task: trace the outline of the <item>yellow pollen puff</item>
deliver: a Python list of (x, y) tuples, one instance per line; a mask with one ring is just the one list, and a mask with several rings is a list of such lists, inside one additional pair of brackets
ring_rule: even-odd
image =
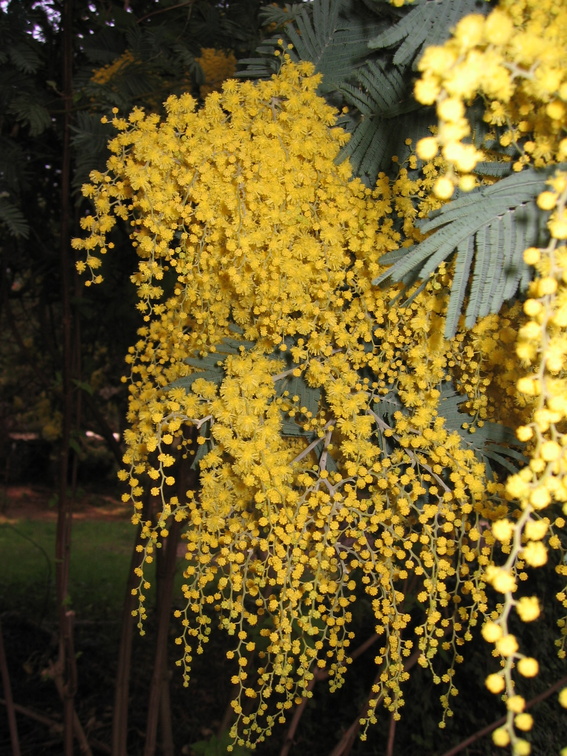
[(533, 299), (528, 299), (524, 304), (523, 308), (525, 313), (530, 317), (535, 317), (539, 315), (543, 310), (543, 306), (541, 302), (537, 300)]
[(425, 137), (418, 141), (416, 145), (416, 153), (420, 159), (427, 161), (431, 160), (438, 154), (439, 146), (436, 137)]
[(535, 677), (539, 672), (539, 665), (536, 659), (532, 657), (524, 657), (518, 661), (517, 666), (518, 671), (522, 676), (527, 677)]
[(516, 590), (517, 586), (516, 580), (513, 574), (509, 571), (505, 569), (491, 565), (486, 569), (486, 579), (493, 587), (497, 591), (502, 593), (513, 592)]
[(492, 526), (492, 533), (496, 539), (502, 542), (509, 542), (513, 534), (515, 529), (515, 525), (510, 521), (506, 519), (502, 519), (494, 522)]
[(510, 17), (504, 10), (496, 9), (487, 17), (484, 26), (484, 37), (488, 43), (500, 46), (505, 45), (511, 38), (515, 32), (513, 20)]
[(541, 390), (539, 379), (534, 377), (526, 376), (519, 379), (516, 385), (519, 392), (525, 394), (529, 396), (536, 396), (540, 394)]
[(493, 731), (492, 737), (493, 743), (497, 746), (501, 747), (505, 747), (509, 745), (510, 741), (510, 736), (508, 732), (505, 728), (501, 727)]
[(454, 33), (455, 38), (465, 50), (476, 46), (482, 42), (484, 31), (485, 17), (479, 14), (470, 14), (461, 19), (456, 26)]
[(547, 547), (540, 541), (529, 541), (521, 552), (521, 558), (529, 565), (533, 567), (539, 567), (546, 564), (548, 558)]
[(540, 209), (545, 210), (551, 210), (557, 205), (558, 195), (554, 192), (548, 191), (544, 191), (538, 196), (537, 200), (537, 204)]
[(548, 531), (548, 523), (544, 520), (528, 520), (524, 528), (524, 534), (527, 539), (535, 541), (542, 539)]
[(446, 177), (439, 177), (435, 182), (433, 188), (433, 192), (437, 198), (442, 200), (446, 200), (450, 199), (454, 192), (454, 185), (450, 178)]
[(556, 293), (558, 285), (557, 280), (550, 276), (546, 276), (536, 281), (535, 287), (539, 296), (544, 296)]
[(516, 637), (512, 634), (507, 634), (498, 640), (495, 645), (498, 652), (504, 657), (510, 657), (514, 655), (518, 650), (519, 646)]
[(525, 700), (522, 696), (518, 695), (514, 695), (507, 699), (506, 705), (508, 710), (515, 713), (519, 713), (523, 711), (525, 707)]
[(541, 257), (541, 249), (534, 247), (529, 247), (524, 251), (523, 255), (523, 259), (526, 264), (531, 265), (536, 265), (539, 261)]
[(502, 675), (495, 673), (488, 675), (485, 681), (485, 684), (489, 691), (495, 694), (501, 693), (505, 688), (505, 681)]
[(501, 638), (503, 634), (502, 627), (494, 622), (489, 621), (483, 625), (481, 632), (483, 637), (487, 642), (494, 643)]
[(438, 103), (437, 108), (437, 114), (442, 120), (449, 121), (456, 121), (463, 117), (465, 113), (464, 105), (462, 101), (456, 98), (447, 98)]
[(516, 435), (519, 440), (523, 442), (529, 441), (533, 436), (533, 429), (529, 426), (519, 426), (516, 430)]
[(522, 621), (529, 622), (538, 618), (540, 614), (540, 607), (538, 598), (534, 596), (530, 597), (521, 597), (516, 604), (516, 610)]
[(541, 458), (548, 462), (557, 460), (562, 454), (562, 447), (555, 441), (551, 440), (543, 443), (540, 450)]
[(534, 719), (531, 714), (526, 713), (528, 712), (523, 712), (522, 714), (518, 714), (514, 719), (514, 723), (519, 730), (523, 730), (524, 733), (532, 729), (534, 723)]

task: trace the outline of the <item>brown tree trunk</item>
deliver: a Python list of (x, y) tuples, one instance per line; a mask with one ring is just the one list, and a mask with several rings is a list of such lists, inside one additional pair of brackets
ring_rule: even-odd
[(73, 401), (73, 376), (74, 354), (73, 322), (71, 309), (72, 265), (70, 240), (71, 234), (71, 152), (70, 137), (72, 97), (73, 43), (73, 0), (64, 0), (62, 11), (63, 69), (62, 73), (64, 117), (61, 174), (61, 207), (60, 264), (62, 311), (62, 420), (59, 468), (59, 487), (56, 540), (56, 578), (59, 631), (59, 647), (58, 658), (53, 670), (63, 701), (64, 727), (64, 756), (73, 756), (73, 735), (75, 724), (74, 699), (76, 691), (76, 669), (73, 646), (73, 613), (69, 611), (69, 568), (72, 513), (72, 502), (68, 494), (70, 438), (74, 420)]

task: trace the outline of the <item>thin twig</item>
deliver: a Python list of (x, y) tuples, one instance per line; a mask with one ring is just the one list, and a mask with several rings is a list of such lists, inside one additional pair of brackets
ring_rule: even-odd
[[(63, 734), (63, 724), (59, 721), (53, 719), (37, 712), (22, 705), (14, 703), (14, 710), (24, 716), (46, 726), (54, 733), (59, 734)], [(90, 742), (91, 747), (101, 752), (108, 754), (112, 753), (111, 748), (105, 743), (91, 737)], [(6, 706), (7, 702), (4, 698), (0, 698), (0, 704)]]
[[(488, 734), (506, 722), (508, 716), (503, 717), (479, 730), (446, 752), (441, 756), (455, 756), (477, 740)], [(526, 703), (525, 710), (530, 708), (544, 700), (556, 691), (567, 685), (567, 675), (549, 687), (543, 692)]]
[(387, 747), (385, 756), (394, 756), (395, 737), (397, 720), (396, 721), (395, 717), (393, 712), (390, 717), (390, 721), (389, 726)]
[(184, 7), (193, 5), (194, 0), (186, 0), (185, 2), (181, 2), (175, 5), (169, 6), (168, 7), (150, 12), (136, 20), (138, 24), (150, 17), (166, 12)]
[[(340, 740), (332, 751), (328, 756), (348, 756), (353, 744), (357, 733), (361, 726), (360, 721), (361, 717), (366, 714), (368, 707), (368, 702), (374, 695), (373, 691), (374, 685), (378, 684), (383, 670), (380, 668), (371, 687), (371, 691), (366, 700), (363, 707), (360, 710), (361, 714), (356, 717), (350, 726), (345, 732)], [(404, 665), (404, 671), (409, 671), (417, 662), (421, 654), (421, 650), (417, 648)], [(376, 708), (379, 706), (384, 696), (383, 691), (377, 698)]]
[[(301, 702), (295, 709), (282, 747), (279, 756), (288, 756), (295, 739), (295, 734), (308, 702), (309, 698), (304, 696)], [(356, 648), (351, 655), (351, 660), (353, 661), (375, 643), (378, 638), (378, 634), (374, 633)], [(311, 692), (317, 682), (323, 681), (329, 677), (329, 673), (328, 669), (315, 668), (313, 679), (310, 680), (306, 690)]]
[(12, 756), (21, 756), (17, 725), (10, 678), (4, 645), (2, 627), (0, 622), (0, 665), (2, 684), (5, 695), (5, 703), (8, 721), (12, 751)]

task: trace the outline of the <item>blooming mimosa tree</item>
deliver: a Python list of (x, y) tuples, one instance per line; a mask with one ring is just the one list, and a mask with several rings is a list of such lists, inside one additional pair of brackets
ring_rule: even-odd
[[(500, 661), (485, 681), (491, 692), (504, 695), (508, 717), (493, 741), (527, 755), (531, 746), (521, 734), (533, 725), (514, 679), (538, 674), (538, 660), (526, 655), (509, 625), (512, 614), (529, 623), (540, 613), (540, 599), (529, 591), (526, 569), (547, 564), (550, 552), (564, 553), (567, 453), (567, 332), (567, 189), (565, 115), (567, 96), (567, 10), (563, 3), (505, 0), (495, 9), (460, 19), (447, 42), (424, 49), (414, 96), (425, 105), (435, 104), (440, 124), (407, 148), (415, 149), (392, 173), (379, 172), (372, 185), (353, 174), (352, 163), (340, 159), (350, 142), (336, 110), (318, 93), (325, 79), (293, 52), (281, 56), (278, 72), (257, 82), (230, 79), (199, 106), (190, 94), (168, 98), (163, 115), (115, 112), (107, 171), (94, 173), (83, 191), (95, 208), (82, 222), (87, 236), (74, 244), (87, 254), (77, 267), (100, 281), (101, 255), (113, 247), (108, 237), (118, 220), (129, 223), (139, 263), (133, 277), (143, 324), (127, 357), (130, 398), (123, 478), (144, 532), (136, 614), (141, 628), (145, 618), (146, 571), (174, 519), (183, 523), (186, 548), (182, 608), (177, 609), (179, 665), (188, 684), (194, 654), (204, 652), (213, 627), (229, 635), (234, 687), (232, 739), (249, 748), (264, 740), (294, 705), (311, 695), (314, 677), (324, 669), (334, 690), (342, 684), (352, 659), (353, 609), (359, 601), (371, 605), (376, 635), (375, 676), (362, 719), (362, 737), (382, 706), (399, 718), (412, 655), (440, 687), (444, 718), (452, 714), (455, 669), (478, 627)], [(199, 489), (180, 494), (175, 488), (180, 463), (199, 470)], [(531, 201), (541, 234), (513, 230)], [(160, 498), (157, 518), (143, 521), (143, 496)], [(483, 105), (481, 135), (471, 140), (476, 124), (470, 107), (479, 94)]]

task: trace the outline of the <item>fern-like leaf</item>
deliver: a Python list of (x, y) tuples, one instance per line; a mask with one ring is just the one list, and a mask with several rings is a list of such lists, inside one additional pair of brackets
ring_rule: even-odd
[(20, 208), (18, 207), (6, 197), (0, 195), (0, 223), (4, 224), (7, 228), (8, 232), (11, 236), (22, 238), (28, 238), (29, 234), (29, 226)]
[(13, 98), (10, 103), (9, 109), (19, 122), (27, 126), (31, 136), (38, 136), (51, 126), (51, 117), (49, 112), (31, 93), (25, 92)]
[(300, 4), (294, 14), (293, 22), (286, 25), (276, 36), (264, 41), (256, 51), (257, 57), (240, 60), (241, 69), (237, 75), (249, 78), (267, 78), (275, 72), (281, 64), (279, 59), (273, 55), (280, 38), (294, 46), (288, 52), (292, 60), (308, 60), (314, 63), (316, 71), (324, 75), (319, 90), (321, 94), (333, 92), (351, 77), (354, 70), (364, 62), (368, 55), (368, 37), (375, 34), (384, 27), (384, 22), (364, 6), (351, 0), (315, 0), (312, 3)]
[(415, 0), (398, 22), (371, 39), (368, 44), (370, 49), (381, 49), (397, 47), (392, 60), (394, 65), (405, 66), (411, 63), (415, 64), (426, 46), (442, 44), (449, 36), (456, 23), (464, 16), (473, 13), (488, 13), (490, 9), (488, 3), (477, 0), (435, 0)]
[(72, 127), (73, 135), (72, 139), (75, 161), (75, 170), (73, 178), (74, 190), (78, 189), (87, 181), (91, 171), (99, 168), (108, 152), (107, 143), (112, 133), (112, 127), (101, 122), (100, 115), (82, 111), (77, 113), (76, 125)]
[(339, 90), (350, 110), (338, 121), (352, 136), (340, 152), (339, 161), (349, 158), (355, 174), (369, 185), (374, 185), (378, 172), (388, 170), (391, 166), (391, 158), (395, 154), (402, 163), (410, 152), (406, 140), (415, 142), (420, 138), (429, 134), (429, 129), (436, 119), (433, 110), (419, 106), (411, 95), (412, 84), (399, 69), (380, 61), (369, 60), (356, 71), (352, 82), (345, 82)]
[(27, 74), (34, 73), (42, 66), (42, 60), (35, 47), (25, 42), (21, 41), (15, 44), (10, 45), (7, 51), (10, 61), (18, 70)]
[(557, 168), (553, 167), (545, 170), (527, 169), (504, 178), (491, 186), (477, 189), (449, 203), (421, 224), (421, 232), (431, 235), (422, 242), (406, 250), (389, 253), (381, 258), (381, 263), (392, 266), (372, 283), (381, 284), (387, 281), (404, 282), (406, 286), (418, 279), (426, 280), (441, 264), (456, 252), (456, 263), (446, 321), (445, 336), (451, 339), (456, 331), (465, 291), (469, 285), (471, 269), (472, 277), (468, 291), (465, 326), (470, 329), (481, 316), (498, 312), (504, 302), (526, 287), (530, 279), (530, 268), (523, 262), (522, 253), (525, 248), (539, 243), (545, 233), (544, 219), (535, 206), (536, 197), (545, 187), (547, 179)]
[(462, 395), (458, 394), (450, 383), (443, 383), (441, 391), (441, 397), (438, 409), (439, 415), (445, 419), (445, 429), (459, 433), (463, 448), (472, 450), (477, 458), (484, 463), (490, 473), (494, 472), (492, 468), (494, 463), (511, 475), (528, 461), (522, 452), (523, 445), (518, 440), (513, 430), (504, 425), (486, 420), (482, 426), (474, 425), (474, 433), (470, 432), (471, 416), (461, 411), (460, 407), (465, 399)]

